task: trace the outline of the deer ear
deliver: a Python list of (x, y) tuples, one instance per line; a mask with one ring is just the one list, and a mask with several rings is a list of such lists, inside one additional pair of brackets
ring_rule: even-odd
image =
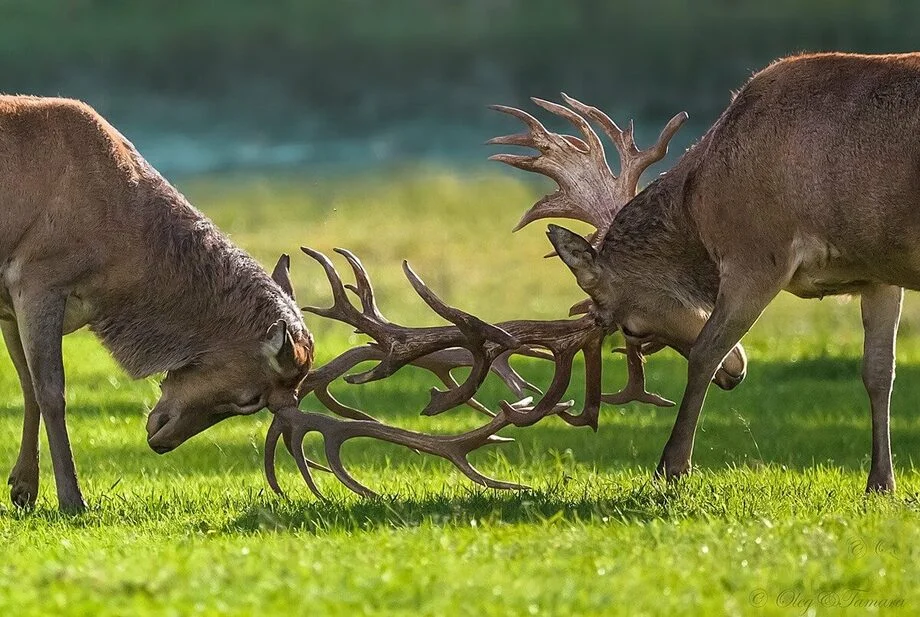
[(294, 298), (294, 291), (289, 277), (290, 259), (289, 254), (282, 254), (274, 268), (271, 277), (293, 301)]
[(284, 320), (278, 320), (268, 330), (262, 344), (262, 352), (272, 369), (281, 374), (287, 374), (298, 370), (295, 355), (294, 342), (287, 324)]
[(556, 252), (574, 274), (580, 287), (587, 292), (595, 288), (600, 273), (600, 269), (597, 260), (597, 252), (585, 238), (565, 228), (555, 225), (549, 225), (547, 235)]

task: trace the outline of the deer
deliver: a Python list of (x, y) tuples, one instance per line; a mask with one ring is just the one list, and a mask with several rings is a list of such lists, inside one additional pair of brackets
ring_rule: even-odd
[(59, 506), (64, 511), (82, 511), (86, 506), (77, 478), (65, 417), (65, 381), (61, 337), (87, 325), (132, 378), (163, 374), (160, 397), (147, 418), (147, 443), (156, 453), (165, 453), (225, 418), (255, 413), (265, 407), (281, 409), (296, 400), (296, 388), (311, 368), (314, 341), (294, 300), (285, 255), (270, 274), (234, 244), (155, 170), (122, 135), (88, 105), (71, 99), (0, 95), (0, 205), (4, 222), (0, 231), (0, 330), (18, 375), (24, 398), (24, 419), (20, 452), (9, 478), (11, 501), (20, 507), (34, 506), (39, 491), (38, 445), (40, 422), (45, 423)]
[(864, 330), (862, 376), (871, 409), (872, 441), (866, 492), (890, 492), (896, 489), (890, 445), (890, 400), (895, 373), (895, 349), (904, 289), (920, 289), (920, 110), (920, 54), (869, 55), (826, 53), (783, 57), (751, 77), (704, 136), (683, 154), (674, 166), (625, 203), (614, 204), (608, 197), (613, 176), (598, 158), (589, 158), (599, 141), (587, 121), (595, 122), (617, 143), (627, 142), (632, 130), (623, 131), (600, 110), (563, 95), (566, 106), (542, 105), (573, 122), (585, 140), (552, 134), (525, 111), (503, 109), (525, 120), (530, 132), (492, 141), (535, 148), (537, 155), (499, 154), (493, 159), (555, 179), (560, 189), (537, 204), (524, 221), (560, 215), (608, 225), (589, 239), (555, 224), (547, 232), (555, 250), (592, 301), (592, 310), (609, 331), (621, 330), (628, 344), (651, 351), (668, 345), (688, 357), (687, 381), (676, 419), (654, 474), (671, 481), (691, 473), (695, 435), (709, 383), (721, 365), (742, 379), (739, 343), (774, 297), (784, 290), (804, 299), (846, 294), (859, 296)]

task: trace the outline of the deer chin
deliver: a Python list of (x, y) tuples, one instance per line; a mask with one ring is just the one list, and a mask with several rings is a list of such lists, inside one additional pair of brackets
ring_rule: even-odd
[(219, 422), (236, 414), (230, 412), (209, 414), (205, 412), (196, 413), (187, 411), (183, 413), (171, 413), (167, 410), (158, 411), (154, 409), (148, 417), (147, 426), (147, 442), (150, 448), (158, 454), (165, 454), (175, 449), (192, 437)]
[(744, 380), (746, 373), (747, 360), (743, 347), (739, 344), (728, 354), (714, 377), (713, 382), (719, 387), (724, 390), (731, 390), (737, 386)]
[(725, 367), (721, 367), (714, 377), (713, 382), (721, 389), (727, 391), (734, 389), (737, 386), (743, 381), (746, 375), (746, 371), (743, 370), (740, 374), (734, 374), (726, 369)]

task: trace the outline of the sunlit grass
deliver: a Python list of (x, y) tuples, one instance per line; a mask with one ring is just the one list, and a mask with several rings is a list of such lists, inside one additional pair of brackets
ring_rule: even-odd
[[(678, 614), (691, 609), (709, 614), (796, 614), (865, 610), (865, 601), (896, 603), (908, 615), (919, 606), (920, 478), (912, 457), (920, 450), (920, 338), (916, 334), (920, 308), (909, 295), (898, 349), (899, 377), (894, 399), (893, 440), (899, 487), (896, 497), (863, 497), (870, 445), (869, 414), (859, 374), (862, 341), (858, 301), (807, 302), (780, 297), (746, 339), (751, 373), (737, 391), (710, 393), (694, 456), (700, 472), (678, 486), (661, 486), (649, 477), (673, 422), (674, 410), (629, 406), (604, 408), (598, 434), (550, 419), (533, 428), (506, 431), (516, 442), (473, 455), (485, 472), (533, 486), (518, 495), (480, 490), (440, 461), (367, 440), (347, 444), (345, 458), (354, 475), (383, 494), (380, 500), (360, 500), (328, 477), (319, 478), (329, 503), (313, 500), (283, 455), (281, 481), (292, 497), (285, 501), (268, 494), (260, 461), (268, 414), (225, 422), (161, 458), (144, 445), (144, 413), (159, 394), (154, 380), (130, 381), (91, 337), (82, 332), (66, 339), (69, 426), (90, 511), (76, 518), (57, 514), (48, 452), (43, 451), (41, 496), (35, 512), (22, 512), (0, 503), (0, 615), (50, 614), (475, 614)], [(541, 259), (548, 246), (539, 224), (511, 236), (509, 230), (541, 189), (495, 173), (452, 174), (429, 168), (404, 168), (363, 176), (312, 180), (308, 174), (198, 178), (178, 182), (189, 197), (269, 267), (280, 252), (295, 252), (293, 274), (301, 304), (324, 304), (330, 300), (323, 273), (296, 248), (346, 246), (361, 256), (375, 280), (382, 309), (392, 319), (411, 324), (436, 322), (405, 281), (399, 263), (405, 257), (442, 298), (489, 319), (562, 316), (581, 295), (559, 261)], [(404, 426), (448, 433), (475, 425), (483, 418), (464, 407), (431, 419), (417, 416), (433, 383), (427, 374), (405, 369), (385, 382), (335, 388), (342, 400)], [(19, 438), (21, 400), (15, 373), (6, 359), (0, 361), (0, 460), (12, 466)], [(680, 398), (686, 363), (664, 352), (648, 360), (649, 383), (666, 397)], [(351, 344), (349, 329), (308, 317), (322, 362)], [(622, 359), (608, 358), (604, 386), (611, 391), (626, 377)], [(525, 362), (520, 370), (545, 385), (551, 367)], [(491, 380), (482, 395), (492, 405), (505, 393)], [(570, 393), (581, 403), (578, 374)]]

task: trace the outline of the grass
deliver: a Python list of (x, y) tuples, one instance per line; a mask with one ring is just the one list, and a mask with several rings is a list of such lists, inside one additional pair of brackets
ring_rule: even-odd
[[(281, 480), (292, 496), (287, 501), (270, 495), (261, 473), (261, 446), (269, 418), (265, 413), (220, 424), (163, 458), (144, 445), (144, 412), (158, 396), (155, 380), (129, 381), (91, 337), (81, 332), (65, 340), (70, 428), (78, 467), (91, 509), (74, 518), (57, 513), (49, 458), (43, 450), (41, 495), (35, 511), (22, 512), (0, 502), (0, 615), (339, 614), (483, 615), (736, 614), (915, 613), (920, 602), (920, 477), (912, 457), (920, 450), (920, 335), (920, 306), (909, 295), (898, 349), (899, 379), (894, 397), (893, 440), (899, 488), (895, 497), (863, 497), (870, 442), (868, 407), (859, 376), (861, 341), (858, 301), (777, 299), (745, 340), (750, 357), (750, 377), (733, 393), (710, 393), (695, 453), (696, 475), (673, 487), (649, 479), (673, 420), (674, 410), (629, 406), (604, 408), (598, 434), (552, 420), (509, 433), (516, 442), (473, 456), (486, 473), (529, 483), (534, 490), (513, 494), (479, 490), (443, 462), (363, 440), (346, 446), (345, 459), (356, 476), (383, 493), (381, 500), (360, 500), (326, 477), (320, 479), (329, 503), (314, 501), (284, 456)], [(548, 245), (538, 224), (513, 236), (507, 231), (542, 188), (508, 175), (472, 171), (462, 177), (432, 168), (401, 168), (358, 177), (313, 179), (305, 175), (190, 178), (178, 183), (188, 196), (265, 264), (303, 244), (325, 251), (341, 244), (355, 251), (370, 268), (386, 315), (404, 323), (436, 323), (402, 277), (398, 262), (405, 257), (443, 298), (493, 321), (519, 316), (558, 317), (580, 296), (570, 276), (556, 260), (540, 260)], [(432, 383), (427, 375), (406, 370), (385, 381), (336, 391), (343, 400), (405, 426), (444, 432), (461, 430), (482, 421), (471, 410), (457, 409), (434, 419), (418, 417)], [(21, 398), (10, 362), (0, 361), (0, 460), (11, 466), (18, 446)], [(666, 397), (680, 398), (686, 364), (664, 352), (648, 362), (649, 382)], [(301, 303), (324, 304), (330, 299), (321, 271), (297, 251), (293, 271)], [(319, 341), (321, 362), (355, 342), (347, 328), (307, 318)], [(622, 359), (609, 357), (605, 389), (612, 390), (626, 377)], [(548, 366), (524, 363), (521, 368), (532, 379), (547, 383)], [(482, 398), (493, 404), (505, 393), (488, 381)]]

